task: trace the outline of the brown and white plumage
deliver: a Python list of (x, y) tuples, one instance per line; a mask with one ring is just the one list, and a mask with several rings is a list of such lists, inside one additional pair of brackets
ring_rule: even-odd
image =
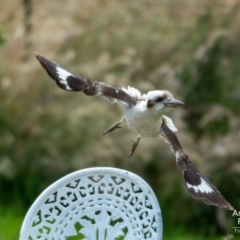
[(183, 103), (173, 98), (172, 94), (169, 91), (163, 90), (150, 91), (146, 94), (141, 94), (140, 91), (135, 88), (131, 87), (121, 89), (110, 86), (102, 82), (93, 82), (89, 79), (72, 74), (54, 62), (47, 59), (35, 53), (36, 57), (51, 78), (54, 79), (58, 86), (63, 89), (69, 91), (80, 91), (89, 96), (99, 95), (107, 99), (112, 103), (118, 103), (124, 107), (124, 114), (120, 121), (112, 126), (103, 133), (105, 134), (110, 133), (114, 130), (120, 127), (122, 123), (126, 122), (130, 128), (138, 134), (138, 139), (134, 143), (130, 152), (130, 156), (134, 153), (139, 141), (142, 136), (156, 137), (160, 134), (170, 145), (172, 150), (176, 157), (176, 161), (178, 168), (182, 171), (186, 186), (189, 192), (193, 197), (201, 200), (207, 204), (216, 206), (230, 210), (233, 209), (213, 184), (194, 167), (185, 153), (178, 139), (175, 134), (177, 130), (171, 119), (163, 115), (171, 109), (183, 105)]
[(209, 205), (215, 206), (229, 210), (233, 210), (233, 208), (226, 200), (214, 185), (202, 174), (198, 170), (191, 162), (189, 158), (184, 151), (177, 137), (173, 131), (169, 129), (166, 123), (163, 117), (162, 124), (160, 129), (160, 133), (164, 140), (169, 143), (172, 151), (175, 155), (176, 159), (176, 163), (179, 169), (182, 171), (186, 186), (188, 191), (194, 198), (202, 200), (205, 203)]
[[(172, 94), (169, 91), (163, 90), (150, 91), (146, 94), (141, 94), (140, 91), (133, 87), (123, 88), (122, 89), (113, 87), (102, 82), (93, 82), (89, 79), (78, 76), (71, 73), (56, 63), (45, 58), (36, 53), (35, 52), (36, 57), (51, 78), (55, 80), (56, 84), (61, 88), (68, 91), (80, 91), (89, 96), (99, 95), (107, 99), (112, 103), (118, 103), (124, 107), (124, 114), (120, 121), (112, 126), (103, 133), (105, 134), (110, 133), (114, 130), (120, 127), (122, 123), (126, 122), (129, 127), (138, 134), (138, 138), (133, 145), (129, 157), (133, 154), (139, 142), (140, 138), (146, 136), (155, 137), (159, 135), (159, 131), (163, 114), (172, 109), (183, 105), (183, 103), (173, 98)], [(170, 118), (165, 117), (168, 121), (168, 126), (174, 131), (178, 131)]]

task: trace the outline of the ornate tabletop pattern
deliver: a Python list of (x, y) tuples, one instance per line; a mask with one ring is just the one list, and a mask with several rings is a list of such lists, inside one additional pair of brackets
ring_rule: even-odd
[(75, 239), (98, 240), (143, 240), (145, 239), (158, 240), (162, 239), (162, 221), (160, 209), (156, 198), (153, 192), (147, 183), (142, 179), (136, 175), (130, 172), (113, 168), (89, 168), (91, 169), (81, 170), (68, 175), (54, 183), (41, 194), (30, 209), (25, 219), (21, 229), (20, 240), (33, 240), (37, 239), (42, 240), (71, 240)]

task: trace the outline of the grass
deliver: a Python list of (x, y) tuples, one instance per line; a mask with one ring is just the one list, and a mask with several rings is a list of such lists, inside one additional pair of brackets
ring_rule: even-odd
[(210, 236), (208, 237), (200, 235), (202, 234), (192, 233), (187, 232), (186, 229), (184, 229), (176, 227), (175, 228), (174, 225), (172, 230), (163, 230), (163, 239), (172, 240), (234, 240), (239, 238), (234, 238), (236, 237), (232, 235), (220, 236)]
[[(19, 236), (21, 225), (23, 221), (25, 213), (22, 209), (15, 206), (10, 207), (6, 207), (0, 206), (0, 239), (7, 240), (15, 240), (19, 238)], [(173, 226), (174, 227), (170, 230), (171, 229), (166, 230), (164, 229), (163, 239), (174, 240), (225, 240), (240, 239), (236, 237), (238, 236), (237, 235), (233, 236), (223, 236), (207, 237), (199, 236), (198, 237), (196, 233), (190, 233), (186, 232), (186, 229), (182, 229), (181, 227), (177, 227)], [(79, 236), (77, 237), (72, 238), (70, 239), (78, 240), (83, 239)]]
[(14, 207), (12, 207), (0, 206), (0, 239), (5, 240), (15, 240), (19, 238), (19, 235), (22, 222), (24, 218), (24, 213), (21, 209)]

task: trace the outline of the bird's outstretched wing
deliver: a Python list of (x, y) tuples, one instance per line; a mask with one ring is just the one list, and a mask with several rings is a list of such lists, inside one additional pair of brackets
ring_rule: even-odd
[(37, 53), (35, 53), (36, 57), (40, 63), (47, 72), (50, 77), (55, 80), (58, 86), (63, 89), (69, 91), (81, 91), (85, 94), (91, 96), (96, 95), (100, 95), (107, 99), (112, 103), (116, 102), (123, 105), (127, 106), (136, 105), (138, 98), (130, 95), (125, 91), (121, 89), (113, 87), (101, 82), (92, 82), (90, 79), (75, 75), (66, 70), (56, 63), (45, 58)]
[(185, 153), (179, 141), (174, 132), (170, 130), (167, 126), (164, 117), (162, 123), (160, 130), (160, 134), (170, 145), (172, 150), (176, 157), (176, 161), (178, 168), (182, 171), (186, 186), (189, 192), (194, 198), (202, 200), (206, 204), (220, 207), (228, 210), (232, 210), (234, 209), (226, 200), (214, 185), (203, 175), (199, 172), (197, 168), (193, 166), (188, 157)]

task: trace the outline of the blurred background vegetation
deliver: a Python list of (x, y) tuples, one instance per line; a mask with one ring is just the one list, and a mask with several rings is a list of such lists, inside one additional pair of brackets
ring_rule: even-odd
[(157, 196), (162, 209), (164, 226), (164, 239), (239, 239), (239, 235), (234, 235), (232, 227), (237, 225), (237, 218), (233, 218), (231, 212), (208, 206), (190, 197), (185, 188), (181, 174), (175, 165), (175, 159), (168, 146), (160, 137), (156, 139), (148, 138), (142, 139), (133, 157), (128, 158), (132, 138), (137, 136), (125, 127), (107, 136), (101, 136), (104, 130), (120, 119), (122, 112), (121, 107), (111, 105), (102, 99), (87, 97), (79, 93), (65, 92), (58, 88), (38, 63), (32, 53), (36, 51), (75, 73), (94, 80), (100, 80), (117, 87), (134, 86), (145, 92), (155, 89), (168, 89), (178, 99), (184, 101), (186, 105), (170, 114), (179, 130), (178, 136), (185, 150), (193, 162), (218, 188), (226, 198), (236, 209), (240, 210), (240, 130), (239, 126), (240, 102), (240, 2), (236, 0), (191, 1), (187, 0), (131, 0), (64, 0), (58, 1), (38, 0), (0, 0), (0, 30), (0, 165), (0, 239), (9, 240), (17, 239), (25, 213), (36, 198), (47, 186), (66, 174), (79, 169), (96, 166), (111, 166), (126, 169), (140, 175), (150, 184)]

